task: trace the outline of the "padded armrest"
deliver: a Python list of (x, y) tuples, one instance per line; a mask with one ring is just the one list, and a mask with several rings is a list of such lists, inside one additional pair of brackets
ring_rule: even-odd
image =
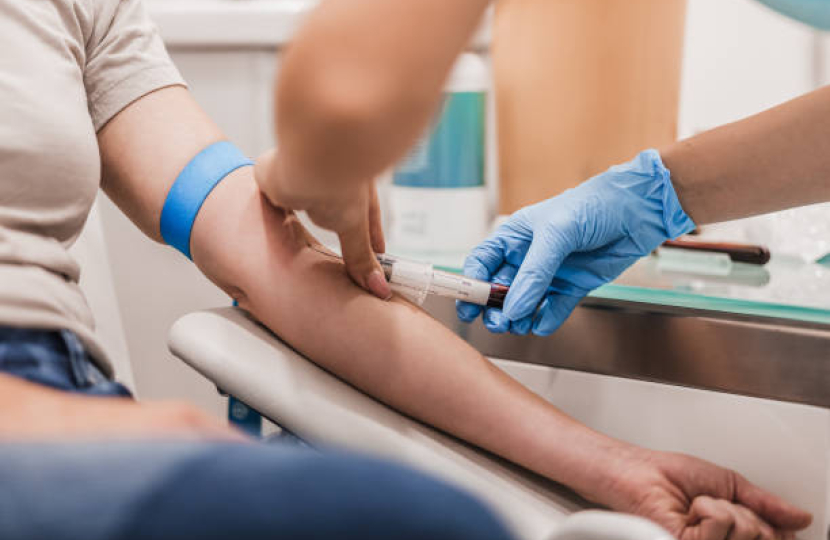
[(660, 528), (644, 520), (607, 512), (592, 511), (569, 515), (585, 508), (584, 504), (569, 492), (549, 481), (402, 415), (359, 391), (309, 361), (235, 307), (186, 314), (170, 330), (169, 345), (172, 352), (225, 391), (237, 397), (274, 421), (314, 444), (346, 448), (398, 461), (456, 484), (479, 497), (504, 519), (518, 537), (529, 540), (557, 539), (564, 540), (665, 540), (672, 538)]

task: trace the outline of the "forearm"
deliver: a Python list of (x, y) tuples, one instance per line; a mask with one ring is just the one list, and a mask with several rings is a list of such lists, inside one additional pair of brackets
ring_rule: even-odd
[(672, 180), (683, 208), (697, 224), (723, 221), (817, 202), (830, 201), (830, 133), (827, 128), (830, 123), (830, 87), (826, 87), (746, 119), (720, 127), (674, 144), (661, 151), (663, 160), (671, 174)]
[(385, 0), (326, 0), (311, 14), (284, 57), (277, 86), (276, 119), (282, 174), (286, 181), (324, 188), (338, 183), (370, 180), (400, 157), (425, 128), (440, 99), (442, 86), (455, 58), (469, 40), (489, 0), (408, 0), (392, 2)]
[(0, 418), (0, 440), (38, 440), (95, 437), (111, 430), (114, 422), (109, 419), (131, 405), (131, 400), (120, 398), (98, 397), (92, 398), (60, 391), (13, 376), (0, 374), (0, 406), (5, 412)]
[(242, 171), (219, 186), (204, 205), (194, 228), (194, 259), (208, 275), (237, 298), (242, 306), (314, 362), (396, 409), (565, 484), (590, 497), (613, 476), (614, 451), (626, 447), (577, 423), (502, 373), (462, 340), (417, 308), (400, 299), (384, 303), (352, 285), (339, 262), (308, 248), (302, 227), (293, 219), (264, 202), (252, 182)]
[[(581, 426), (497, 370), (470, 347), (418, 309), (402, 301), (382, 302), (354, 285), (339, 262), (308, 248), (310, 238), (295, 217), (267, 202), (254, 181), (252, 167), (242, 167), (229, 175), (209, 194), (194, 223), (190, 247), (195, 262), (208, 277), (294, 347), (325, 368), (399, 410), (568, 485), (590, 497), (613, 476), (615, 451), (626, 446)], [(203, 148), (223, 136), (182, 88), (170, 88), (150, 94), (121, 111), (99, 134), (106, 191), (150, 237), (159, 238), (159, 218), (166, 195), (180, 170)]]

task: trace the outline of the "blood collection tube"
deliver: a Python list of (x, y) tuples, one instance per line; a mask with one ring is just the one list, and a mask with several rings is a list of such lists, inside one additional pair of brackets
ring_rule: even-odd
[[(497, 284), (471, 278), (458, 274), (435, 269), (432, 264), (402, 258), (387, 254), (377, 254), (376, 256), (392, 289), (416, 304), (421, 305), (429, 294), (451, 298), (487, 307), (502, 308), (509, 286)], [(310, 246), (316, 251), (330, 257), (341, 258), (323, 247)]]
[(509, 287), (467, 277), (462, 275), (435, 269), (432, 264), (409, 260), (385, 254), (379, 254), (377, 257), (393, 290), (420, 305), (430, 293), (484, 306), (502, 308)]

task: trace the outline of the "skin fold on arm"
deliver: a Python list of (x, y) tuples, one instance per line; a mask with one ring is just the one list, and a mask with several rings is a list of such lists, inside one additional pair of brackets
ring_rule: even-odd
[[(502, 373), (463, 341), (419, 309), (398, 298), (386, 303), (363, 291), (349, 279), (342, 264), (310, 248), (314, 241), (292, 213), (270, 203), (258, 188), (250, 166), (233, 172), (211, 192), (195, 221), (191, 245), (195, 263), (215, 283), (288, 343), (325, 369), (398, 410), (567, 485), (596, 503), (650, 517), (685, 539), (719, 538), (699, 532), (710, 523), (731, 523), (745, 533), (732, 538), (785, 538), (811, 521), (809, 515), (760, 490), (735, 473), (684, 455), (653, 452), (604, 436), (576, 422)], [(147, 235), (159, 241), (159, 218), (167, 191), (180, 170), (200, 149), (224, 137), (181, 87), (155, 91), (124, 110), (99, 133), (106, 192)]]

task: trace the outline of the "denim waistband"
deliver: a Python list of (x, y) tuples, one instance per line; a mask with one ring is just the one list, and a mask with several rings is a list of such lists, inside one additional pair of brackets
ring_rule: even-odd
[(79, 339), (73, 332), (66, 330), (48, 330), (4, 327), (0, 326), (0, 372), (16, 376), (29, 381), (66, 391), (95, 395), (116, 396), (131, 396), (129, 390), (121, 384), (106, 377), (92, 361)]

